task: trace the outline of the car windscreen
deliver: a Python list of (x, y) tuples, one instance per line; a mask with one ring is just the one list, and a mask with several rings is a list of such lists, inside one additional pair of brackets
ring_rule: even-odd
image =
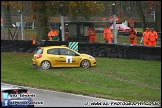
[(129, 27), (123, 24), (120, 24), (121, 25), (119, 26), (124, 28)]
[(17, 89), (14, 89), (12, 90), (5, 90), (1, 92), (5, 93), (3, 92), (10, 94), (21, 94), (25, 93), (26, 95), (27, 91), (27, 90), (22, 89), (24, 90)]

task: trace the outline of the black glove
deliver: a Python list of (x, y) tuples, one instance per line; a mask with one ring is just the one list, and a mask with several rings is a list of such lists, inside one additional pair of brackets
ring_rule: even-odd
[(114, 43), (114, 39), (112, 37), (112, 43)]

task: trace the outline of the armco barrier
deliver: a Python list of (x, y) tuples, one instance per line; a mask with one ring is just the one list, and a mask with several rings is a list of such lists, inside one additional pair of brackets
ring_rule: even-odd
[[(147, 60), (161, 61), (161, 47), (155, 47), (143, 46), (133, 45), (133, 46), (128, 44), (128, 45), (118, 44), (96, 43), (98, 42), (93, 43), (87, 42), (78, 42), (78, 52), (82, 53), (86, 53), (91, 55), (95, 57), (102, 57), (115, 58), (130, 59)], [(24, 41), (22, 40), (14, 40), (16, 41), (8, 40), (1, 40), (1, 52), (26, 52), (30, 53), (35, 51), (36, 47), (43, 46), (61, 45), (65, 45), (68, 46), (69, 42), (65, 42), (49, 41), (36, 41), (36, 43), (37, 44), (33, 45), (31, 40)]]

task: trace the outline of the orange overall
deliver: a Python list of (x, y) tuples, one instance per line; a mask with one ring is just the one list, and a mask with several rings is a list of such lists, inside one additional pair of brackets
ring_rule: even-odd
[(96, 34), (96, 30), (93, 28), (89, 28), (88, 30), (89, 42), (95, 42), (96, 41), (95, 38)]
[(158, 38), (157, 32), (155, 31), (150, 31), (149, 34), (149, 46), (156, 46), (156, 42)]
[(113, 37), (111, 30), (109, 27), (105, 27), (103, 31), (103, 36), (105, 40), (109, 43), (112, 43)]
[(130, 42), (130, 44), (136, 45), (137, 38), (136, 34), (137, 36), (137, 32), (135, 30), (131, 30), (129, 34), (128, 38)]
[(142, 35), (143, 39), (144, 45), (148, 46), (149, 44), (149, 32), (147, 27), (145, 33), (144, 31)]
[(48, 36), (50, 40), (51, 42), (52, 40), (53, 35), (54, 36), (58, 37), (58, 34), (56, 30), (51, 30), (48, 34)]

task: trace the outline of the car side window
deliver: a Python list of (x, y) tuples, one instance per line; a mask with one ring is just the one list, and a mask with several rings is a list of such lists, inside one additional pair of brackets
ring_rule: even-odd
[(59, 52), (58, 48), (53, 48), (55, 49), (50, 49), (46, 52), (49, 54), (53, 54), (58, 55), (59, 53)]
[(68, 50), (68, 55), (75, 56), (76, 54), (76, 53), (70, 50)]
[(63, 48), (60, 49), (60, 54), (63, 55), (67, 55), (68, 53), (67, 49)]
[(62, 55), (66, 55), (75, 56), (75, 52), (74, 52), (68, 49), (62, 48), (60, 50), (60, 54)]
[(38, 50), (34, 53), (37, 54), (42, 54), (43, 52), (43, 50), (41, 49), (36, 49)]
[(54, 49), (53, 50), (53, 54), (58, 55), (59, 55), (59, 50), (60, 49), (56, 48)]

